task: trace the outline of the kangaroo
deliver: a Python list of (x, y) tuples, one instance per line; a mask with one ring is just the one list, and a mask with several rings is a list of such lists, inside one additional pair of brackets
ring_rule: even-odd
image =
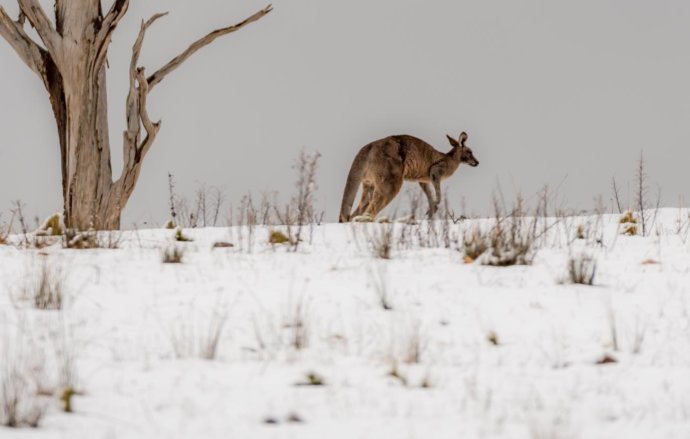
[[(405, 180), (418, 182), (429, 202), (429, 217), (433, 216), (437, 210), (441, 200), (441, 181), (451, 176), (462, 162), (475, 168), (479, 163), (469, 147), (465, 145), (468, 135), (463, 131), (457, 140), (447, 135), (452, 148), (449, 152), (443, 153), (435, 149), (429, 144), (418, 138), (407, 135), (395, 135), (369, 143), (360, 149), (353, 162), (348, 175), (341, 206), (339, 222), (347, 222), (358, 216), (365, 216), (373, 220), (379, 212), (385, 208), (399, 192)], [(352, 205), (361, 183), (363, 187), (360, 203), (351, 215)], [(433, 184), (435, 198), (431, 188)]]

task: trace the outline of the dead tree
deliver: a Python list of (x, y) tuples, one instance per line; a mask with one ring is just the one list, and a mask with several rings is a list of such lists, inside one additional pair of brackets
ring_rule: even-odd
[[(272, 10), (270, 5), (237, 24), (216, 30), (195, 41), (184, 51), (149, 76), (139, 64), (139, 58), (147, 29), (157, 20), (168, 13), (156, 14), (142, 24), (133, 48), (129, 70), (129, 91), (126, 102), (127, 127), (123, 137), (124, 168), (116, 179), (112, 174), (107, 112), (106, 72), (107, 56), (113, 33), (128, 10), (130, 0), (114, 0), (105, 15), (100, 0), (55, 0), (54, 21), (50, 19), (38, 0), (17, 0), (20, 12), (16, 21), (9, 17), (4, 8), (0, 5), (0, 34), (12, 47), (20, 58), (42, 81), (47, 91), (56, 121), (60, 144), (65, 225), (79, 229), (119, 229), (121, 213), (136, 186), (144, 159), (154, 142), (162, 123), (152, 121), (147, 111), (147, 98), (150, 92), (167, 76), (200, 49), (216, 40), (262, 18)], [(27, 23), (36, 30), (40, 42), (27, 34), (25, 27)]]

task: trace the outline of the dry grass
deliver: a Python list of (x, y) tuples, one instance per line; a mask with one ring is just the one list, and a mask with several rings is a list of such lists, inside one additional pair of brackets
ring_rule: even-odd
[(283, 327), (289, 331), (289, 345), (296, 350), (301, 350), (307, 347), (309, 343), (310, 333), (308, 322), (307, 312), (304, 298), (301, 297), (295, 302), (288, 304), (287, 314), (285, 317)]
[(0, 425), (11, 428), (37, 428), (47, 408), (46, 398), (41, 394), (40, 385), (43, 379), (43, 365), (45, 361), (45, 352), (26, 340), (23, 332), (17, 333), (15, 339), (10, 335), (11, 331), (4, 331), (3, 337), (0, 341), (0, 354), (3, 358), (0, 362)]
[(22, 363), (22, 359), (12, 358), (12, 354), (3, 356), (3, 361), (0, 367), (0, 424), (12, 428), (30, 427), (37, 428), (46, 410), (46, 406), (43, 400), (38, 394), (38, 387), (36, 377), (31, 374)]
[(383, 310), (389, 311), (394, 309), (391, 294), (388, 287), (388, 281), (385, 265), (378, 265), (374, 268), (369, 268), (367, 272), (369, 280), (376, 295), (378, 304), (380, 305)]
[(389, 223), (385, 224), (374, 224), (371, 228), (367, 227), (365, 230), (371, 253), (377, 258), (382, 259), (391, 259), (391, 256), (394, 243), (394, 238), (395, 226), (392, 224)]
[(172, 263), (177, 264), (182, 263), (185, 251), (184, 249), (178, 246), (173, 245), (166, 248), (162, 250), (162, 263)]
[(65, 301), (64, 275), (60, 266), (56, 264), (55, 260), (47, 256), (40, 256), (40, 261), (32, 263), (31, 267), (27, 269), (27, 273), (18, 293), (16, 299), (30, 301), (35, 308), (41, 310), (59, 310), (63, 308)]
[(219, 299), (215, 303), (203, 309), (196, 303), (189, 303), (185, 308), (167, 327), (167, 334), (173, 349), (176, 358), (199, 358), (207, 360), (214, 360), (218, 356), (221, 337), (229, 317), (229, 307)]
[(571, 256), (568, 261), (568, 273), (571, 283), (586, 285), (593, 285), (597, 269), (597, 261), (593, 256), (586, 254), (581, 254), (576, 256)]
[(488, 240), (486, 234), (482, 233), (481, 229), (474, 227), (472, 231), (465, 234), (463, 242), (464, 257), (465, 263), (470, 263), (476, 260), (488, 250)]

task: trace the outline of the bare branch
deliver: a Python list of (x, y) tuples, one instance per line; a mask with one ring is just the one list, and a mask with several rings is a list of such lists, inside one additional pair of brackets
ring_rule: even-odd
[(145, 22), (142, 21), (142, 23), (140, 31), (136, 41), (133, 47), (133, 52), (131, 61), (130, 66), (130, 86), (136, 78), (135, 73), (141, 51), (145, 35), (146, 32), (151, 25), (160, 18), (168, 15), (168, 11), (163, 13), (158, 13), (154, 15)]
[[(138, 66), (140, 55), (147, 30), (156, 21), (168, 13), (162, 13), (156, 14), (146, 21), (142, 22), (139, 34), (133, 46), (129, 72), (130, 86), (126, 106), (127, 129), (124, 133), (123, 146), (124, 165), (120, 178), (114, 182), (117, 199), (112, 199), (116, 204), (123, 205), (133, 190), (140, 173), (143, 160), (153, 144), (161, 126), (161, 122), (153, 122), (150, 118), (147, 108), (147, 98), (150, 91), (153, 87), (201, 48), (209, 44), (219, 37), (233, 32), (259, 19), (271, 11), (270, 5), (245, 20), (233, 26), (217, 30), (192, 44), (189, 48), (152, 75), (147, 78), (143, 67)], [(140, 142), (142, 125), (146, 133), (145, 138)]]
[[(123, 145), (124, 165), (121, 177), (117, 182), (120, 186), (120, 193), (124, 195), (133, 188), (139, 174), (142, 161), (153, 143), (160, 128), (161, 122), (154, 123), (150, 119), (147, 108), (147, 98), (149, 91), (149, 86), (145, 74), (145, 68), (137, 66), (147, 29), (156, 21), (168, 13), (157, 13), (146, 21), (142, 21), (140, 31), (133, 47), (129, 73), (130, 85), (126, 109), (127, 129), (124, 134)], [(141, 125), (143, 125), (146, 132), (146, 138), (140, 143)]]
[(137, 70), (137, 81), (139, 85), (139, 112), (142, 123), (146, 131), (147, 135), (142, 144), (137, 147), (137, 154), (136, 161), (141, 162), (153, 143), (160, 128), (161, 122), (153, 123), (149, 117), (146, 104), (149, 91), (149, 86), (145, 76), (145, 69), (142, 67)]
[[(132, 55), (129, 72), (129, 91), (126, 108), (127, 130), (124, 134), (124, 153), (125, 167), (132, 167), (136, 162), (138, 155), (141, 126), (142, 112), (147, 121), (150, 123), (145, 105), (149, 88), (146, 79), (143, 75), (143, 68), (139, 69), (137, 65), (147, 29), (157, 20), (168, 13), (157, 13), (145, 22), (142, 21), (141, 28), (132, 50)], [(150, 127), (156, 124), (151, 124), (146, 128), (148, 133), (147, 139), (144, 143), (150, 147), (152, 137)], [(142, 98), (142, 92), (145, 94)]]
[(612, 187), (614, 198), (615, 199), (619, 214), (622, 214), (622, 210), (619, 197), (619, 193), (615, 178), (616, 177), (612, 177)]
[(34, 72), (43, 79), (45, 71), (44, 58), (45, 50), (43, 49), (27, 35), (23, 28), (24, 19), (25, 15), (21, 12), (16, 22), (9, 17), (3, 7), (0, 5), (0, 34), (12, 47), (26, 65)]
[(148, 78), (149, 90), (153, 89), (160, 82), (170, 73), (176, 69), (200, 49), (208, 45), (220, 37), (236, 31), (249, 24), (258, 20), (272, 11), (272, 5), (267, 6), (241, 22), (229, 27), (218, 29), (208, 34), (204, 37), (194, 42), (183, 52), (174, 58), (164, 66), (154, 73)]
[(635, 202), (639, 211), (640, 220), (642, 231), (642, 235), (643, 237), (647, 236), (647, 217), (648, 213), (646, 211), (648, 207), (647, 202), (647, 194), (648, 190), (647, 181), (647, 174), (645, 170), (645, 162), (643, 152), (641, 150), (637, 168), (636, 177), (637, 192)]
[(23, 16), (27, 18), (32, 26), (36, 31), (44, 44), (49, 53), (53, 56), (57, 53), (57, 49), (60, 43), (61, 38), (54, 28), (50, 20), (43, 9), (38, 0), (18, 0), (19, 6)]
[(122, 18), (127, 12), (129, 5), (129, 0), (115, 0), (115, 1), (104, 18), (102, 24), (100, 32), (103, 36), (108, 33), (112, 33), (112, 29), (114, 29)]
[(108, 12), (105, 16), (102, 23), (96, 39), (96, 47), (97, 45), (94, 67), (94, 72), (98, 72), (102, 66), (107, 54), (107, 51), (112, 38), (112, 35), (120, 21), (127, 13), (129, 6), (129, 0), (115, 0), (115, 1)]

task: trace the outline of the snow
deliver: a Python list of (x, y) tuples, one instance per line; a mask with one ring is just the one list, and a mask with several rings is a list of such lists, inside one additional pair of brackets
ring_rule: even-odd
[[(430, 438), (574, 439), (579, 438), (689, 438), (690, 430), (690, 242), (683, 226), (688, 211), (661, 209), (650, 237), (621, 235), (617, 215), (565, 218), (543, 235), (531, 266), (496, 267), (463, 263), (463, 253), (449, 248), (393, 248), (391, 260), (374, 259), (364, 232), (403, 224), (325, 224), (306, 231), (297, 251), (268, 244), (269, 227), (235, 228), (184, 229), (193, 242), (174, 243), (174, 230), (123, 231), (119, 249), (69, 250), (56, 245), (37, 250), (0, 245), (0, 362), (19, 362), (31, 370), (43, 394), (56, 394), (65, 353), (73, 360), (73, 413), (63, 413), (57, 396), (40, 396), (47, 409), (37, 429), (0, 428), (1, 438)], [(62, 311), (35, 310), (21, 291), (45, 260), (60, 279), (66, 298)], [(567, 257), (583, 253), (594, 256), (598, 265), (593, 287), (567, 282)], [(162, 249), (174, 246), (185, 248), (182, 264), (162, 264)], [(201, 358), (215, 327), (221, 329), (214, 359)], [(572, 240), (578, 224), (587, 225), (600, 239)], [(468, 220), (452, 226), (454, 232), (467, 231), (490, 220)], [(235, 247), (211, 249), (216, 241), (232, 242)], [(323, 380), (323, 386), (307, 385), (311, 374)], [(382, 308), (381, 293), (392, 309)], [(614, 363), (597, 364), (608, 355)]]

